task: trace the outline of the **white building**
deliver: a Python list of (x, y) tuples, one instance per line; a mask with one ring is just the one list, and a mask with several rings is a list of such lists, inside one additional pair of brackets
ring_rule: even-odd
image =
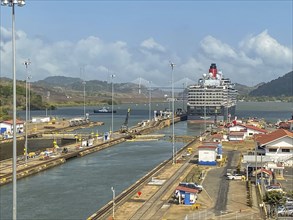
[[(13, 121), (11, 120), (7, 121), (4, 121), (0, 122), (0, 133), (6, 135), (4, 134), (11, 135), (13, 134)], [(16, 120), (16, 132), (19, 133), (23, 133), (24, 131), (24, 122), (19, 120)]]
[(293, 132), (283, 129), (278, 129), (268, 134), (259, 135), (255, 137), (256, 147), (255, 151), (257, 155), (253, 154), (247, 155), (243, 155), (243, 162), (251, 167), (258, 167), (258, 168), (262, 167), (270, 170), (274, 172), (278, 176), (283, 177), (283, 171), (285, 166), (293, 167)]
[(236, 124), (236, 125), (229, 127), (229, 132), (244, 132), (243, 140), (244, 139), (247, 137), (251, 137), (256, 134), (264, 134), (268, 133), (268, 131), (264, 129), (251, 125)]
[(201, 165), (216, 165), (217, 153), (217, 146), (213, 145), (203, 145), (198, 147), (198, 164)]
[(272, 158), (274, 162), (279, 162), (285, 165), (286, 166), (293, 166), (293, 132), (283, 129), (278, 129), (273, 132), (269, 134), (256, 137), (256, 140), (258, 148), (263, 148), (265, 151), (265, 156)]

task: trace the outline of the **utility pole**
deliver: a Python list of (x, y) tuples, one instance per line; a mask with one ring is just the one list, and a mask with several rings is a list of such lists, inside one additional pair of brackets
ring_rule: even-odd
[(174, 127), (174, 113), (175, 115), (174, 106), (174, 81), (173, 77), (174, 73), (173, 75), (175, 64), (171, 62), (170, 61), (170, 65), (172, 70), (172, 78), (171, 76), (172, 80), (172, 142), (173, 158), (172, 163), (174, 164), (176, 163), (175, 152), (175, 139), (174, 134), (175, 136)]
[(28, 60), (23, 63), (25, 65), (26, 71), (26, 105), (25, 110), (26, 108), (25, 126), (25, 146), (24, 153), (25, 159), (25, 163), (27, 163), (28, 153), (28, 124), (27, 126), (28, 120), (28, 87), (27, 89), (28, 85), (28, 81), (29, 77), (28, 72), (28, 67), (31, 63), (29, 58)]

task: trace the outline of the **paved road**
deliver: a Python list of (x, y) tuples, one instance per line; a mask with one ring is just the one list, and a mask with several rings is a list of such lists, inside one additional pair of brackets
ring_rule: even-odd
[(226, 179), (225, 175), (227, 171), (227, 169), (236, 169), (239, 158), (239, 152), (235, 151), (230, 151), (228, 152), (227, 153), (227, 160), (228, 158), (227, 166), (219, 168), (215, 168), (209, 171), (203, 183), (203, 185), (209, 195), (213, 201), (214, 203), (214, 207), (211, 211), (217, 216), (220, 215), (227, 210), (227, 195), (229, 188), (229, 180)]
[(228, 160), (227, 165), (219, 178), (220, 178), (219, 189), (218, 193), (217, 200), (214, 207), (214, 211), (216, 215), (220, 215), (227, 210), (227, 196), (229, 189), (229, 181), (225, 176), (227, 169), (236, 169), (238, 161), (239, 161), (239, 152), (235, 151), (230, 151), (228, 152), (227, 153), (227, 158)]

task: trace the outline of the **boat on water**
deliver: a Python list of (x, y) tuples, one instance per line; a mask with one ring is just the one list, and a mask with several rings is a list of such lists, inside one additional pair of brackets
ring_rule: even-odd
[[(112, 110), (107, 107), (108, 108), (104, 107), (100, 109), (94, 109), (94, 113), (112, 113)], [(116, 113), (116, 110), (113, 110), (113, 113)]]
[(187, 118), (188, 122), (193, 123), (203, 123), (201, 122), (211, 123), (223, 121), (224, 122), (230, 122), (230, 119), (234, 119), (235, 115), (236, 104), (237, 100), (236, 99), (238, 92), (235, 88), (235, 84), (231, 83), (230, 78), (225, 78), (222, 72), (217, 70), (217, 67), (215, 63), (212, 63), (209, 70), (208, 74), (203, 74), (203, 77), (199, 79), (197, 84), (189, 86), (188, 90), (187, 113)]

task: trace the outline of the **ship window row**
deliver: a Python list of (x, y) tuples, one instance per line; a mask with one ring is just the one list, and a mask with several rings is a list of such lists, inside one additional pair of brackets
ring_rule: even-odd
[(190, 105), (195, 105), (204, 106), (202, 105), (211, 106), (218, 106), (222, 105), (222, 102), (211, 102), (207, 103), (201, 102), (190, 102), (189, 101)]
[(225, 101), (225, 99), (221, 98), (213, 98), (207, 99), (209, 98), (205, 99), (191, 98), (187, 99), (190, 101), (204, 102), (217, 101), (217, 102), (220, 101)]
[(216, 92), (208, 93), (210, 92), (204, 93), (205, 92), (200, 93), (196, 92), (189, 92), (189, 95), (202, 95), (200, 96), (208, 95), (206, 96), (215, 95), (221, 95), (224, 93), (222, 92)]
[(227, 96), (217, 95), (204, 96), (200, 96), (190, 95), (187, 97), (192, 98), (197, 98), (201, 99), (208, 98), (220, 98), (225, 97)]
[(214, 95), (216, 94), (210, 95), (197, 95), (189, 94), (188, 97), (198, 97), (202, 98), (207, 97), (226, 97), (222, 95), (223, 94), (219, 95)]

